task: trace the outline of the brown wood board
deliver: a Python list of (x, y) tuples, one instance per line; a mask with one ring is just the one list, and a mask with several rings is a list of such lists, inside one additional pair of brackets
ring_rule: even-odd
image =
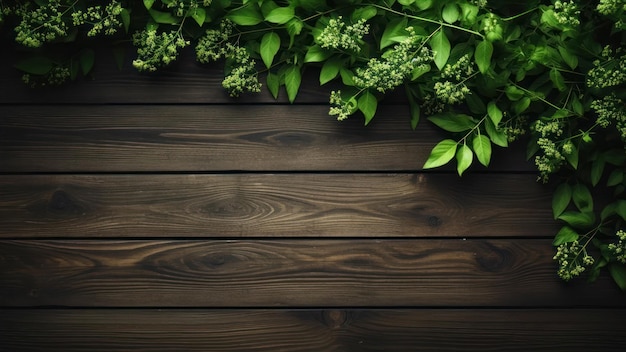
[(315, 351), (490, 351), (622, 351), (626, 342), (623, 309), (535, 309), (531, 310), (489, 309), (464, 310), (460, 309), (373, 310), (369, 309), (307, 310), (167, 310), (157, 309), (124, 310), (56, 309), (28, 310), (0, 310), (0, 338), (3, 342), (0, 350), (16, 352), (51, 351), (155, 351)]
[(0, 238), (67, 237), (365, 237), (518, 237), (553, 236), (560, 225), (552, 218), (550, 189), (536, 182), (534, 175), (498, 174), (470, 174), (461, 178), (453, 174), (255, 174), (135, 175), (0, 175)]
[[(427, 120), (414, 132), (410, 127), (407, 107), (395, 105), (380, 108), (379, 120), (366, 127), (360, 118), (339, 122), (329, 115), (327, 106), (199, 105), (178, 105), (50, 106), (0, 106), (0, 172), (107, 172), (222, 171), (244, 170), (253, 171), (352, 171), (356, 170), (387, 171), (420, 170), (434, 145), (446, 136)], [(493, 171), (535, 171), (534, 166), (525, 160), (525, 145), (518, 143), (510, 149), (494, 148), (493, 162), (489, 169)], [(477, 165), (473, 170), (486, 170)], [(446, 170), (455, 170), (453, 165)]]
[(626, 306), (623, 294), (606, 277), (593, 285), (565, 285), (556, 277), (551, 244), (549, 240), (379, 240), (306, 240), (285, 239), (245, 241), (225, 240), (202, 241), (186, 240), (46, 240), (30, 241), (8, 240), (0, 242), (0, 306), (157, 307), (430, 307), (517, 307)]

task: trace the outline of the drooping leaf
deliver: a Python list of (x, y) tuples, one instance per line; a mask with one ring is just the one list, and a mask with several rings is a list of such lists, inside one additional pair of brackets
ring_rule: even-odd
[(447, 113), (442, 113), (428, 117), (428, 120), (432, 122), (439, 127), (446, 131), (451, 132), (461, 132), (469, 130), (475, 127), (476, 123), (472, 120), (471, 116), (463, 114), (451, 113), (445, 112)]
[(294, 102), (300, 87), (302, 78), (301, 77), (301, 73), (299, 67), (295, 65), (291, 65), (286, 69), (284, 74), (285, 80), (285, 86), (289, 102), (292, 103)]
[(455, 22), (459, 19), (460, 14), (459, 7), (454, 3), (447, 3), (444, 7), (442, 11), (442, 19), (446, 22), (451, 24)]
[(353, 82), (354, 73), (350, 70), (344, 67), (343, 66), (340, 70), (340, 74), (342, 81), (343, 84), (347, 86), (354, 86), (354, 80)]
[(44, 75), (51, 71), (55, 64), (52, 60), (46, 57), (42, 56), (31, 56), (17, 62), (14, 66), (17, 69), (30, 74), (39, 75)]
[(435, 168), (444, 165), (454, 158), (457, 147), (457, 142), (450, 139), (446, 139), (439, 142), (432, 150), (428, 158), (423, 167), (424, 169)]
[(268, 89), (274, 98), (275, 99), (279, 98), (278, 97), (280, 85), (280, 77), (276, 74), (269, 72), (268, 73), (266, 79), (266, 85)]
[(419, 104), (416, 102), (414, 97), (410, 94), (409, 95), (409, 104), (411, 120), (410, 119), (411, 127), (414, 131), (417, 128), (420, 118), (421, 113)]
[(584, 185), (579, 183), (574, 186), (572, 190), (572, 199), (577, 208), (582, 212), (593, 212), (593, 199), (591, 193), (588, 188)]
[(613, 187), (617, 185), (622, 183), (624, 180), (624, 173), (620, 170), (616, 170), (612, 171), (608, 178), (607, 182), (607, 186), (609, 187)]
[(301, 20), (297, 18), (293, 18), (292, 20), (287, 23), (286, 28), (287, 26), (287, 31), (290, 37), (290, 42), (289, 47), (290, 49), (293, 45), (295, 40), (295, 37), (299, 35), (300, 34), (302, 30), (304, 25), (302, 21)]
[(155, 1), (156, 0), (143, 0), (143, 3), (146, 9), (149, 10), (151, 9)]
[(463, 172), (467, 170), (471, 165), (473, 160), (473, 153), (467, 145), (463, 144), (458, 149), (456, 153), (457, 165), (457, 171), (460, 177), (463, 173)]
[(625, 222), (626, 220), (626, 200), (622, 199), (619, 200), (615, 202), (616, 206), (615, 209), (615, 213), (619, 215)]
[(280, 7), (276, 8), (269, 12), (265, 18), (267, 22), (278, 24), (284, 24), (291, 20), (295, 15), (295, 11), (293, 7), (289, 6), (290, 7)]
[(89, 49), (85, 49), (80, 52), (79, 57), (79, 61), (81, 69), (83, 75), (87, 75), (92, 69), (95, 61), (95, 53), (93, 50)]
[(572, 189), (570, 185), (566, 183), (561, 183), (556, 189), (553, 194), (552, 201), (552, 208), (554, 219), (557, 219), (565, 210), (568, 206), (571, 201), (572, 197)]
[(154, 21), (159, 24), (167, 24), (171, 25), (179, 23), (179, 19), (171, 14), (170, 12), (165, 12), (152, 9), (151, 10), (150, 8), (149, 13)]
[(120, 17), (121, 17), (125, 32), (126, 33), (128, 33), (131, 21), (131, 18), (130, 13), (127, 8), (123, 8), (120, 13)]
[(270, 68), (273, 62), (275, 56), (278, 52), (281, 44), (281, 40), (279, 35), (273, 31), (267, 33), (262, 37), (260, 45), (260, 53), (262, 60), (267, 68)]
[(318, 62), (322, 62), (329, 58), (331, 54), (329, 51), (316, 44), (308, 48), (304, 60), (305, 63)]
[(337, 57), (333, 57), (326, 61), (325, 61), (321, 69), (319, 79), (321, 86), (329, 82), (338, 76), (343, 63), (341, 59)]
[(585, 230), (591, 228), (595, 222), (595, 217), (594, 213), (588, 212), (566, 211), (557, 217), (559, 220), (563, 220), (573, 228)]
[(574, 230), (568, 226), (563, 226), (555, 236), (555, 237), (553, 241), (553, 246), (558, 246), (565, 243), (569, 243), (578, 240), (579, 236), (579, 234)]
[(568, 87), (566, 87), (564, 78), (560, 72), (555, 68), (554, 68), (550, 70), (550, 79), (553, 83), (556, 88), (560, 91), (564, 91)]
[(389, 22), (386, 26), (381, 37), (380, 42), (380, 50), (390, 45), (400, 42), (408, 37), (408, 33), (405, 29), (407, 28), (408, 24), (408, 19), (404, 15)]
[(236, 9), (230, 12), (226, 17), (232, 21), (236, 24), (244, 26), (251, 26), (259, 24), (263, 21), (263, 17), (261, 12), (259, 8), (253, 4), (249, 4), (249, 5)]
[(591, 170), (591, 174), (590, 174), (592, 185), (595, 186), (598, 184), (603, 174), (606, 163), (602, 155), (592, 162)]
[(485, 129), (492, 143), (501, 147), (508, 147), (508, 138), (504, 131), (497, 129), (491, 119), (487, 119), (485, 125)]
[(578, 57), (569, 51), (564, 47), (559, 45), (558, 50), (563, 60), (573, 71), (574, 68), (575, 70), (578, 65)]
[(490, 101), (487, 106), (487, 112), (489, 117), (496, 127), (500, 122), (502, 120), (503, 114), (494, 101)]
[(493, 44), (487, 40), (482, 40), (476, 47), (475, 53), (474, 55), (475, 61), (481, 73), (484, 74), (488, 71), (491, 64), (491, 60), (493, 53)]
[(351, 18), (353, 22), (355, 22), (361, 19), (369, 20), (370, 19), (376, 16), (377, 12), (378, 12), (376, 8), (375, 7), (370, 5), (371, 6), (367, 6), (356, 9), (352, 14)]
[(626, 265), (619, 263), (611, 263), (608, 267), (609, 272), (612, 278), (622, 291), (626, 291)]
[(479, 162), (484, 166), (488, 166), (490, 162), (492, 153), (491, 142), (487, 136), (478, 134), (474, 137), (472, 141), (472, 146)]
[(202, 27), (206, 20), (206, 10), (201, 7), (197, 7), (191, 14), (191, 16), (196, 22), (200, 27)]
[(522, 98), (512, 103), (512, 108), (515, 114), (520, 114), (527, 110), (529, 107), (531, 103), (531, 99), (528, 97), (522, 97)]
[(358, 108), (363, 114), (365, 118), (365, 125), (368, 125), (376, 113), (378, 102), (375, 96), (366, 89), (361, 95), (358, 100), (357, 104)]
[(442, 70), (448, 60), (450, 54), (451, 48), (450, 43), (444, 31), (442, 26), (432, 37), (429, 43), (431, 48), (434, 52), (434, 61), (439, 70)]
[(579, 153), (578, 148), (575, 147), (577, 146), (571, 145), (571, 152), (569, 153), (564, 153), (565, 158), (568, 162), (574, 169), (578, 169), (579, 157)]

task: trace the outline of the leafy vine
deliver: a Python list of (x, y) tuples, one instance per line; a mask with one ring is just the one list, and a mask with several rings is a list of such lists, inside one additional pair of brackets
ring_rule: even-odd
[[(306, 67), (319, 67), (319, 85), (341, 81), (341, 89), (330, 92), (330, 115), (342, 120), (359, 113), (367, 124), (375, 117), (379, 101), (391, 91), (405, 91), (413, 129), (423, 117), (449, 133), (449, 137), (436, 144), (423, 168), (435, 168), (455, 161), (460, 176), (475, 162), (489, 166), (493, 147), (506, 147), (524, 134), (528, 140), (528, 158), (535, 161), (541, 182), (554, 182), (553, 217), (564, 224), (554, 239), (558, 275), (566, 281), (585, 274), (592, 282), (605, 267), (621, 289), (626, 290), (626, 90), (626, 30), (626, 0), (532, 0), (528, 1), (446, 0), (202, 0), (91, 1), (87, 0), (35, 0), (31, 1), (0, 1), (0, 24), (4, 33), (29, 50), (29, 55), (15, 64), (27, 85), (56, 85), (88, 74), (94, 67), (94, 54), (86, 44), (93, 37), (132, 42), (138, 50), (133, 65), (140, 71), (154, 71), (175, 61), (181, 48), (193, 45), (199, 62), (223, 61), (225, 77), (222, 85), (233, 96), (260, 91), (262, 84), (277, 98), (283, 86), (290, 102), (296, 99)], [(59, 52), (53, 49), (67, 43), (77, 43), (72, 52)]]

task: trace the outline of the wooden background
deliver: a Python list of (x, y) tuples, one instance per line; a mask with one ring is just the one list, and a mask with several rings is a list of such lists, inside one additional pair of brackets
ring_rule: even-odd
[(276, 102), (265, 93), (232, 100), (222, 91), (220, 67), (200, 67), (186, 51), (178, 63), (154, 76), (136, 74), (129, 66), (119, 71), (103, 48), (92, 80), (59, 88), (32, 90), (21, 84), (10, 55), (2, 55), (0, 77), (0, 351), (384, 351), (623, 351), (626, 345), (626, 298), (606, 276), (591, 286), (577, 281), (566, 285), (556, 277), (551, 239), (559, 225), (551, 219), (549, 188), (535, 182), (533, 167), (524, 161), (524, 144), (513, 148), (515, 153), (496, 151), (491, 169), (476, 167), (460, 179), (450, 167), (426, 172), (419, 169), (441, 134), (424, 120), (417, 131), (410, 130), (407, 109), (401, 97), (389, 99), (367, 129), (359, 116), (340, 123), (327, 114), (328, 87), (317, 87), (315, 70), (309, 70), (296, 105), (286, 104), (284, 94)]

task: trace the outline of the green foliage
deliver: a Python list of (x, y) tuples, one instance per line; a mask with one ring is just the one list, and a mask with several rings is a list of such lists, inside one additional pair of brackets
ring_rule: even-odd
[[(424, 0), (351, 0), (347, 1), (299, 0), (146, 0), (140, 2), (108, 0), (97, 5), (87, 0), (3, 2), (0, 14), (2, 30), (15, 35), (16, 42), (31, 52), (14, 65), (24, 73), (24, 82), (34, 86), (56, 84), (88, 75), (95, 66), (93, 52), (89, 47), (91, 37), (110, 37), (112, 41), (131, 40), (138, 49), (133, 65), (141, 71), (154, 71), (175, 61), (181, 49), (194, 44), (199, 63), (221, 60), (224, 65), (224, 87), (233, 96), (261, 90), (260, 80), (275, 98), (283, 87), (290, 102), (296, 101), (304, 70), (319, 72), (319, 85), (335, 82), (341, 87), (331, 92), (329, 113), (340, 121), (358, 113), (368, 125), (376, 116), (379, 100), (392, 91), (405, 91), (413, 129), (424, 119), (450, 134), (433, 147), (423, 168), (436, 168), (455, 161), (458, 174), (463, 175), (476, 162), (488, 167), (495, 147), (507, 147), (524, 135), (528, 143), (527, 155), (536, 165), (540, 181), (553, 184), (552, 214), (563, 226), (554, 239), (558, 275), (566, 281), (587, 273), (590, 280), (597, 278), (601, 270), (607, 270), (622, 289), (626, 287), (626, 233), (626, 103), (626, 14), (623, 1), (543, 0), (530, 1)], [(59, 56), (59, 48), (78, 48)]]

